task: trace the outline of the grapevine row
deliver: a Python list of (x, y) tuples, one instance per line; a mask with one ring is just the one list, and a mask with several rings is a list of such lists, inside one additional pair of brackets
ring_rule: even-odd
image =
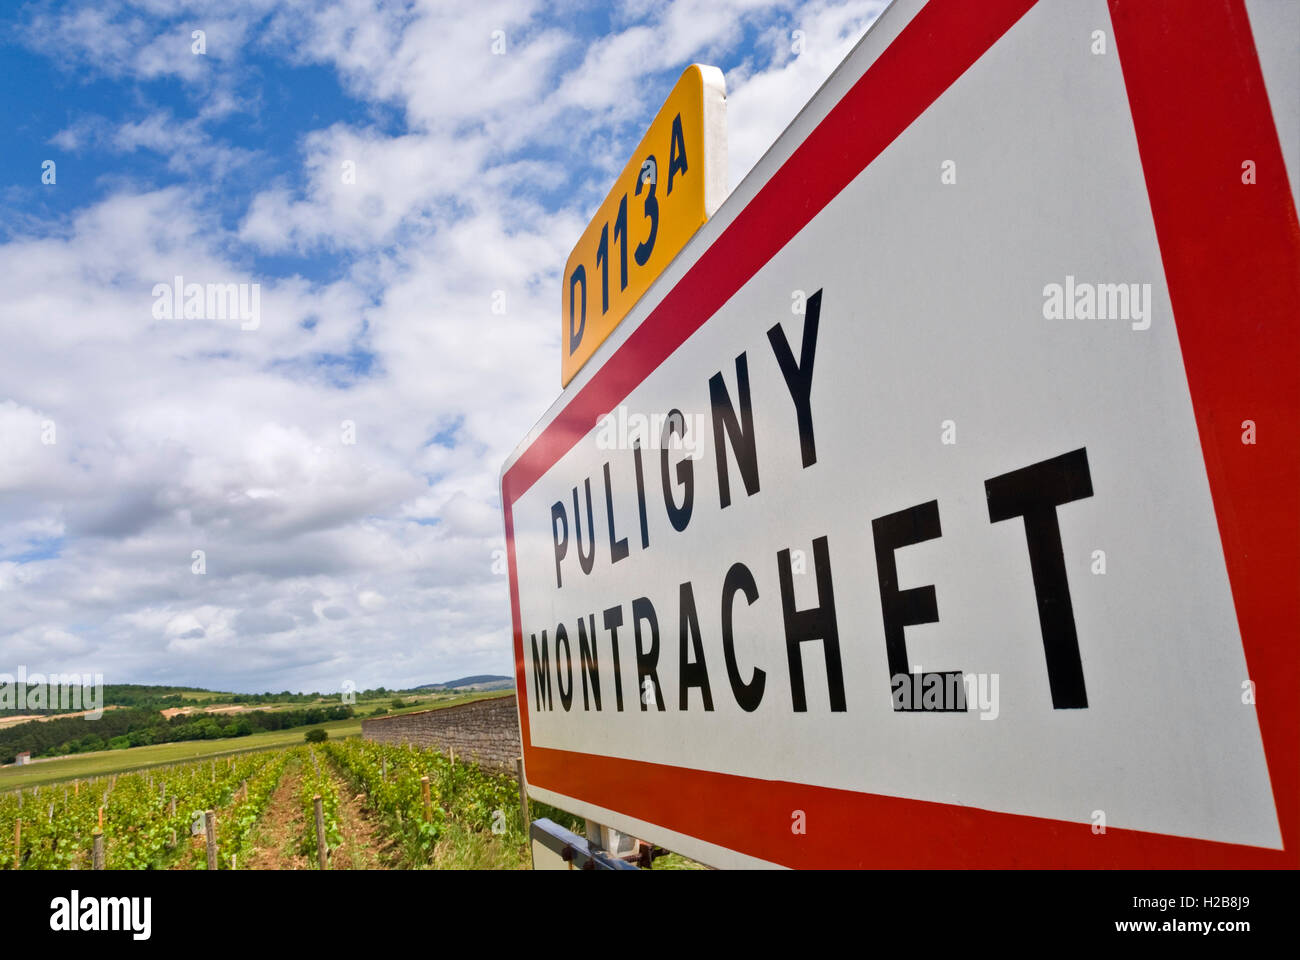
[(219, 810), (218, 830), (232, 854), (241, 850), (251, 824), (247, 816), (259, 814), (283, 769), (284, 759), (278, 754), (249, 754), (225, 760), (198, 761), (165, 768), (21, 790), (0, 795), (0, 869), (70, 869), (90, 867), (94, 833), (101, 829), (105, 840), (105, 866), (109, 869), (159, 869), (175, 864), (186, 849), (183, 838), (201, 829), (204, 810)]
[[(326, 753), (351, 783), (365, 794), (367, 806), (386, 821), (389, 832), (395, 835), (414, 862), (429, 863), (440, 840), (452, 832), (493, 836), (499, 843), (520, 848), (527, 841), (518, 798), (518, 786), (514, 777), (492, 773), (436, 751), (352, 739), (326, 744)], [(424, 777), (428, 778), (429, 801), (426, 808), (424, 793)]]
[(338, 820), (339, 799), (336, 782), (331, 774), (327, 763), (322, 763), (320, 752), (314, 747), (305, 748), (303, 758), (303, 770), (299, 795), (299, 801), (303, 814), (303, 829), (300, 839), (300, 851), (310, 856), (312, 865), (319, 865), (314, 806), (315, 797), (320, 796), (322, 801), (326, 846), (326, 855), (340, 844), (342, 838)]

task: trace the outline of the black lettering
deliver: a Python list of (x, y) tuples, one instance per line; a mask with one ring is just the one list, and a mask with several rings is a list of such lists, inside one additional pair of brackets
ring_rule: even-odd
[[(563, 502), (558, 500), (551, 508), (551, 516), (555, 557), (555, 564), (557, 583), (557, 588), (561, 588), (561, 560), (567, 554), (568, 538), (568, 525)], [(561, 537), (561, 524), (563, 532)]]
[(634, 253), (635, 262), (640, 266), (644, 266), (653, 250), (655, 244), (659, 219), (659, 210), (656, 192), (658, 169), (657, 159), (652, 153), (643, 161), (642, 170), (648, 162), (653, 173), (649, 178), (639, 174), (634, 191), (634, 196), (640, 196), (644, 185), (648, 184), (648, 191), (643, 203), (643, 213), (645, 218), (650, 220), (649, 232), (646, 240), (637, 244)]
[(612, 656), (614, 668), (616, 707), (618, 711), (623, 711), (623, 694), (621, 684), (620, 654), (617, 630), (623, 623), (623, 617), (620, 605), (606, 609), (603, 613), (603, 625), (610, 632)]
[(629, 552), (627, 538), (616, 539), (610, 463), (606, 462), (603, 469), (606, 499), (611, 565), (628, 556)]
[[(559, 695), (563, 707), (566, 712), (571, 709), (573, 697), (573, 684), (571, 650), (566, 629), (563, 624), (558, 624), (556, 628), (556, 676)], [(565, 671), (561, 674), (560, 665), (560, 651), (562, 642), (564, 647), (565, 665)], [(567, 690), (565, 681), (567, 676)]]
[(670, 476), (669, 453), (669, 438), (675, 434), (685, 437), (685, 419), (680, 410), (675, 409), (669, 412), (661, 434), (661, 475), (665, 506), (671, 525), (679, 532), (684, 530), (689, 522), (693, 506), (694, 479), (693, 474), (693, 462), (690, 457), (684, 456), (676, 466), (676, 479), (683, 489), (683, 503), (679, 508), (674, 501)]
[(547, 634), (546, 630), (541, 630), (541, 648), (539, 657), (536, 634), (531, 634), (531, 647), (534, 681), (534, 707), (538, 710), (553, 710), (550, 676), (550, 670)]
[[(886, 647), (895, 710), (902, 711), (918, 707), (910, 698), (904, 703), (897, 695), (904, 680), (917, 682), (917, 689), (932, 680), (943, 684), (953, 672), (960, 677), (960, 670), (947, 673), (924, 672), (917, 678), (910, 673), (904, 630), (907, 626), (939, 622), (936, 591), (933, 585), (899, 590), (895, 553), (896, 549), (942, 537), (938, 502), (933, 500), (872, 520), (872, 526)], [(965, 710), (964, 698), (959, 709)]]
[(722, 638), (725, 660), (730, 684), (737, 703), (745, 712), (753, 712), (761, 703), (765, 687), (765, 671), (756, 667), (748, 684), (742, 680), (736, 658), (733, 628), (733, 605), (735, 596), (739, 591), (744, 593), (747, 604), (752, 606), (759, 596), (757, 587), (751, 572), (743, 563), (734, 563), (724, 578), (721, 604)]
[[(657, 665), (659, 653), (659, 633), (656, 615), (653, 606), (648, 598), (642, 597), (632, 601), (632, 610), (636, 651), (639, 698), (642, 712), (646, 711), (647, 688), (645, 679), (649, 678), (653, 686), (656, 708), (661, 712), (665, 709), (657, 672)], [(641, 625), (643, 621), (649, 623), (650, 635), (650, 646), (648, 650), (643, 647)]]
[[(570, 316), (569, 323), (569, 338), (568, 347), (570, 356), (576, 351), (581, 342), (585, 328), (585, 317), (587, 301), (585, 266), (580, 264), (571, 276), (569, 283)], [(579, 315), (575, 308), (575, 289), (577, 285), (581, 285), (581, 310)], [(575, 316), (579, 321), (575, 332), (574, 324)]]
[(713, 703), (692, 587), (689, 581), (681, 584), (679, 589), (680, 603), (679, 625), (680, 629), (680, 692), (679, 709), (685, 712), (688, 708), (688, 692), (691, 687), (700, 687), (705, 712), (714, 710)]
[(589, 575), (594, 567), (594, 542), (595, 538), (594, 531), (593, 510), (590, 486), (590, 478), (585, 478), (584, 483), (588, 521), (588, 532), (590, 544), (590, 550), (584, 555), (578, 491), (577, 487), (573, 487), (574, 519), (574, 531), (580, 565), (583, 573)]
[(810, 399), (822, 290), (817, 290), (806, 302), (800, 361), (796, 362), (781, 324), (775, 325), (768, 330), (767, 334), (796, 409), (803, 468), (807, 468), (816, 462), (816, 453)]
[(1053, 705), (1055, 709), (1087, 708), (1088, 702), (1056, 507), (1094, 495), (1085, 447), (985, 481), (990, 522), (998, 522), (1018, 516), (1023, 518)]
[(823, 641), (829, 699), (832, 712), (842, 712), (846, 710), (842, 665), (840, 655), (832, 578), (827, 538), (823, 536), (813, 540), (814, 565), (818, 589), (818, 606), (802, 611), (796, 609), (789, 549), (780, 550), (777, 560), (794, 712), (807, 712), (801, 643), (814, 640)]
[(582, 679), (584, 711), (590, 709), (588, 703), (588, 678), (590, 678), (592, 697), (597, 711), (601, 710), (601, 697), (598, 658), (595, 630), (595, 617), (593, 613), (589, 617), (590, 628), (579, 616), (578, 623), (578, 639), (580, 650), (580, 674)]
[(643, 550), (648, 548), (648, 522), (643, 471), (642, 452), (638, 440), (634, 445), (633, 450), (637, 488), (640, 530)]
[(670, 163), (668, 175), (667, 195), (671, 195), (673, 184), (673, 179), (676, 173), (686, 174), (687, 170), (687, 161), (683, 130), (680, 113), (674, 117), (671, 131), (670, 152)]
[(714, 374), (709, 381), (712, 420), (717, 464), (720, 505), (724, 509), (731, 503), (726, 448), (729, 439), (747, 494), (751, 496), (759, 491), (759, 480), (746, 354), (742, 352), (735, 360), (741, 412), (738, 420), (721, 372)]

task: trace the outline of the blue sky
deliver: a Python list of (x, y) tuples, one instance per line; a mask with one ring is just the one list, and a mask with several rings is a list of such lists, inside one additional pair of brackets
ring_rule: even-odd
[[(109, 682), (172, 682), (242, 690), (412, 684), (510, 669), (508, 595), (497, 557), (503, 544), (496, 474), (507, 454), (559, 393), (558, 275), (572, 245), (679, 73), (693, 61), (719, 65), (727, 77), (730, 182), (734, 187), (878, 15), (883, 0), (802, 3), (731, 0), (559, 4), (519, 0), (485, 2), (69, 0), (6, 7), (0, 92), (0, 271), (6, 276), (0, 390), (0, 669), (101, 672)], [(160, 317), (158, 285), (257, 285), (257, 314)]]

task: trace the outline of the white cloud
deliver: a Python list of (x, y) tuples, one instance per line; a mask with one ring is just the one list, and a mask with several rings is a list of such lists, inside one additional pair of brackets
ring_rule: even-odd
[[(0, 271), (6, 279), (6, 350), (0, 354), (0, 443), (0, 666), (58, 656), (115, 680), (155, 680), (253, 689), (411, 683), (510, 669), (508, 595), (493, 552), (503, 546), (497, 486), (500, 463), (558, 393), (558, 274), (587, 213), (665, 87), (690, 60), (710, 57), (731, 68), (729, 117), (733, 186), (848, 50), (882, 3), (792, 5), (750, 1), (623, 4), (611, 37), (582, 41), (570, 17), (532, 0), (474, 3), (191, 2), (174, 15), (163, 0), (53, 11), (37, 6), (27, 40), (72, 65), (123, 82), (169, 76), (194, 91), (195, 114), (148, 106), (123, 125), (82, 115), (53, 136), (58, 148), (161, 153), (186, 186), (119, 188), (66, 220), (0, 244)], [(217, 121), (257, 107), (229, 75), (249, 53), (330, 67), (354, 96), (400, 108), (406, 128), (393, 133), (352, 121), (307, 131), (293, 172), (258, 188), (235, 223), (218, 211), (213, 183), (255, 157), (255, 139), (232, 144), (213, 133)], [(245, 332), (236, 321), (155, 319), (152, 289), (178, 275), (193, 283), (260, 283), (261, 328)], [(349, 255), (335, 281), (255, 273), (256, 254)], [(540, 199), (548, 186), (566, 183), (575, 154), (583, 170), (567, 203)], [(189, 27), (208, 30), (208, 60), (189, 53)], [(794, 59), (785, 40), (793, 26), (806, 31), (806, 52)], [(746, 32), (762, 37), (746, 61), (736, 52)], [(491, 53), (492, 30), (505, 31), (507, 54)], [(343, 183), (342, 162), (356, 162), (356, 184)], [(41, 426), (55, 423), (57, 443), (42, 444)], [(203, 550), (206, 573), (194, 573), (193, 551)]]
[[(787, 25), (767, 31), (764, 41), (774, 61), (755, 72), (750, 64), (743, 64), (728, 74), (728, 152), (730, 184), (735, 188), (858, 41), (887, 4), (887, 0), (852, 0), (842, 4), (820, 2), (807, 5)], [(800, 30), (802, 52), (795, 54), (793, 31)]]

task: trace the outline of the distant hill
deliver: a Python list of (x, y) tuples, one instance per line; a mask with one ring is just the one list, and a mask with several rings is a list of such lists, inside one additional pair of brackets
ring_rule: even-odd
[(486, 691), (491, 690), (511, 689), (516, 685), (513, 677), (499, 675), (474, 675), (440, 683), (426, 684), (411, 688), (417, 690), (448, 690), (453, 689)]

